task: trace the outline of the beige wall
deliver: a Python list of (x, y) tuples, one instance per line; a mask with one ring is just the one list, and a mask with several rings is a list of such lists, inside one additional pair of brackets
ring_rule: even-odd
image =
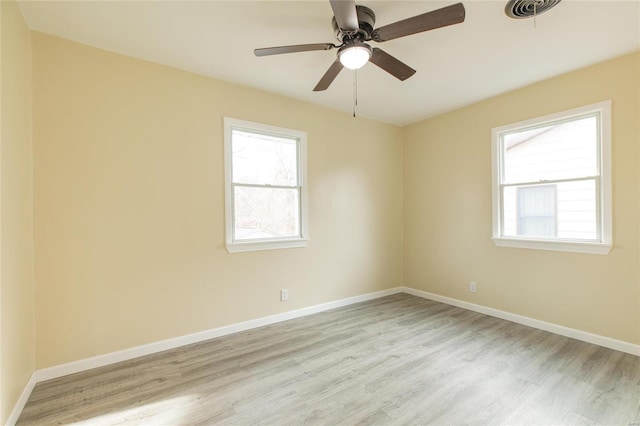
[[(404, 128), (403, 177), (404, 256), (403, 269), (405, 285), (430, 292), (637, 344), (640, 340), (639, 212), (640, 70), (640, 54), (633, 54), (551, 79), (480, 103), (408, 126)], [(613, 193), (614, 247), (608, 256), (566, 253), (495, 247), (491, 240), (491, 131), (493, 127), (597, 102), (605, 99), (613, 99)], [(479, 291), (474, 295), (468, 292), (469, 281), (477, 281)]]
[[(92, 48), (34, 32), (34, 134), (37, 350), (37, 369), (241, 321), (401, 285), (401, 128), (358, 118), (297, 101)], [(224, 249), (223, 116), (308, 131), (309, 216), (311, 240), (307, 248), (231, 254)], [(289, 288), (289, 302), (279, 302), (279, 288)]]
[(1, 49), (2, 54), (1, 69), (0, 166), (0, 291), (1, 295), (0, 314), (1, 321), (0, 360), (0, 423), (4, 424), (35, 367), (35, 330), (33, 262), (33, 222), (31, 82), (31, 45), (30, 34), (15, 1), (1, 1), (0, 5), (1, 11)]

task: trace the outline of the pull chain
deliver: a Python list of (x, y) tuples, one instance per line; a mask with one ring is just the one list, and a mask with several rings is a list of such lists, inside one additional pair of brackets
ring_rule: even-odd
[(353, 93), (354, 94), (353, 101), (353, 115), (354, 119), (356, 117), (357, 97), (357, 70), (354, 70), (354, 74)]
[(534, 29), (538, 28), (537, 27), (537, 12), (538, 6), (543, 6), (543, 12), (544, 10), (544, 0), (534, 0), (533, 3), (533, 17)]

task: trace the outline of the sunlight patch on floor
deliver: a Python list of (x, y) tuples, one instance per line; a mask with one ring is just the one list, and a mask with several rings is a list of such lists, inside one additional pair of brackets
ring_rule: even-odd
[(194, 395), (187, 395), (178, 397), (166, 399), (161, 401), (153, 402), (134, 407), (89, 418), (72, 423), (76, 425), (89, 426), (98, 426), (136, 424), (151, 424), (155, 425), (170, 424), (175, 424), (176, 421), (187, 418), (190, 411), (190, 402), (194, 402), (198, 397)]

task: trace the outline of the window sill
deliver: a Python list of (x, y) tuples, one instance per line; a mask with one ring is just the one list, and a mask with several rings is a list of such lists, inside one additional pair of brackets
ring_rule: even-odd
[(593, 254), (597, 254), (604, 255), (608, 254), (612, 247), (611, 244), (603, 243), (576, 242), (560, 241), (538, 240), (530, 240), (510, 238), (500, 237), (493, 237), (492, 239), (496, 246), (501, 247), (521, 248), (530, 249), (556, 251)]
[(226, 246), (228, 253), (233, 253), (253, 251), (259, 251), (280, 249), (299, 248), (306, 247), (309, 241), (308, 237), (303, 239), (282, 240), (260, 241), (234, 242), (233, 243), (227, 242)]

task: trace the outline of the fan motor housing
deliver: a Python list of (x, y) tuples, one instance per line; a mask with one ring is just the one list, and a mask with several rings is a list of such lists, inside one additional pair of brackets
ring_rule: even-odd
[(356, 9), (358, 20), (359, 29), (357, 33), (353, 34), (344, 33), (344, 32), (340, 30), (334, 16), (332, 19), (332, 24), (334, 31), (336, 37), (341, 43), (351, 39), (369, 40), (373, 31), (375, 23), (375, 14), (370, 8), (356, 4)]

